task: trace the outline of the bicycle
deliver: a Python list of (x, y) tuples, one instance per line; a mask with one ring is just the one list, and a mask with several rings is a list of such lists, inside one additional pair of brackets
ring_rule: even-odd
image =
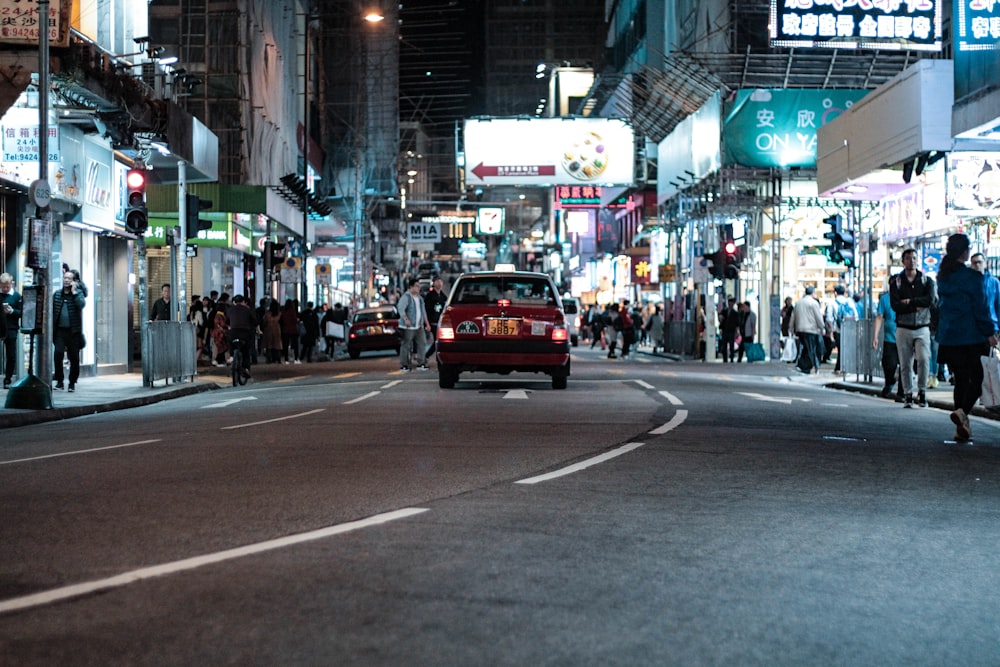
[(244, 341), (239, 338), (235, 338), (231, 341), (232, 351), (231, 369), (233, 386), (241, 386), (245, 385), (250, 377), (249, 364), (250, 359), (244, 348)]

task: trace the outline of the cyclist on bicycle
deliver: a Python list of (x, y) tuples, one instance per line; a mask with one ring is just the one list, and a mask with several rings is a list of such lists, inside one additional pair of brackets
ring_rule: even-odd
[(239, 344), (245, 369), (249, 372), (251, 351), (253, 347), (254, 336), (257, 328), (257, 322), (254, 312), (250, 308), (242, 295), (233, 296), (231, 307), (227, 310), (226, 315), (229, 326), (229, 339), (233, 345)]

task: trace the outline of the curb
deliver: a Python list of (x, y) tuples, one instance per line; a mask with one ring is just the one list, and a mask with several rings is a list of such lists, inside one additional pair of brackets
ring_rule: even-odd
[[(879, 388), (870, 388), (842, 382), (834, 382), (823, 385), (828, 388), (875, 396), (879, 395)], [(1000, 414), (989, 410), (978, 404), (973, 408), (972, 415), (991, 420), (1000, 421)], [(945, 401), (928, 398), (928, 406), (950, 412), (954, 409), (951, 401)]]
[(196, 394), (222, 388), (218, 384), (209, 382), (201, 383), (164, 391), (146, 396), (141, 396), (103, 404), (56, 408), (49, 410), (28, 410), (6, 414), (0, 417), (0, 429), (11, 428), (74, 418), (94, 414), (144, 406), (172, 399)]

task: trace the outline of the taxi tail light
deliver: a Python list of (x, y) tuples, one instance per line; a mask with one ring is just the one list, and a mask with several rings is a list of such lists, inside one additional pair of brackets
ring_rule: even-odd
[(568, 333), (567, 329), (563, 326), (557, 326), (559, 325), (553, 327), (552, 332), (552, 340), (557, 341), (564, 341), (568, 340)]
[(437, 340), (454, 340), (455, 336), (454, 329), (449, 319), (442, 317), (439, 323), (437, 334)]

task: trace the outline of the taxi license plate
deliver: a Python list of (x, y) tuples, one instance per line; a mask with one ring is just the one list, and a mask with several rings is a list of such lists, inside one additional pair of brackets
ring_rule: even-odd
[(514, 336), (518, 334), (519, 323), (517, 319), (499, 318), (487, 319), (487, 335), (492, 336)]

